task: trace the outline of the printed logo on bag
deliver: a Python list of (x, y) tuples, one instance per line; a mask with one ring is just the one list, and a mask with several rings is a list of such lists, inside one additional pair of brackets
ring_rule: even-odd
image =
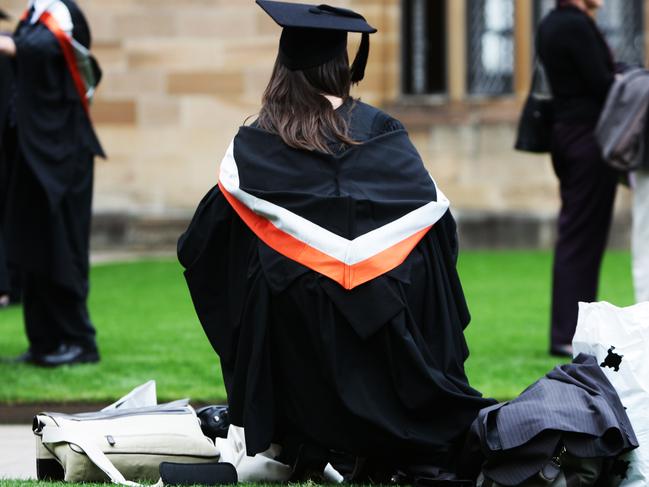
[(622, 361), (623, 355), (621, 355), (614, 353), (615, 347), (611, 346), (608, 351), (608, 354), (604, 361), (599, 366), (603, 368), (608, 367), (612, 369), (616, 372), (618, 372)]

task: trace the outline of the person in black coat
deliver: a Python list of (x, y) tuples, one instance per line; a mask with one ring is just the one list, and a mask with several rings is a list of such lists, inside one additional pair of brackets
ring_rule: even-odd
[(562, 205), (558, 225), (558, 238), (555, 249), (553, 279), (550, 352), (556, 355), (572, 355), (571, 344), (576, 326), (579, 301), (596, 301), (600, 269), (610, 229), (618, 175), (605, 164), (594, 136), (594, 129), (615, 76), (615, 69), (611, 51), (592, 17), (602, 0), (566, 0), (557, 2), (557, 7), (542, 20), (537, 34), (537, 50), (547, 74), (554, 98), (555, 123), (553, 128), (551, 154), (554, 169), (559, 180)]
[(89, 240), (93, 178), (93, 158), (104, 154), (89, 117), (84, 81), (75, 60), (75, 42), (89, 49), (91, 41), (89, 27), (78, 5), (72, 0), (50, 1), (32, 0), (13, 36), (0, 39), (0, 53), (14, 58), (16, 91), (14, 109), (18, 146), (7, 217), (9, 259), (25, 273), (23, 294), (25, 326), (31, 348), (17, 360), (48, 366), (99, 361), (94, 329), (87, 308), (89, 261)]
[[(247, 455), (263, 452), (274, 443), (282, 446), (281, 462), (292, 466), (294, 482), (311, 472), (317, 474), (340, 454), (356, 460), (352, 480), (387, 482), (398, 472), (423, 472), (435, 479), (454, 478), (456, 461), (468, 428), (480, 409), (493, 403), (470, 386), (463, 367), (469, 351), (462, 332), (471, 320), (456, 269), (457, 247), (456, 227), (446, 199), (427, 172), (401, 123), (382, 111), (349, 97), (351, 83), (361, 81), (369, 49), (369, 34), (374, 31), (357, 13), (342, 9), (257, 0), (283, 28), (279, 53), (258, 119), (250, 126), (240, 128), (222, 162), (219, 183), (202, 200), (188, 229), (179, 241), (178, 254), (200, 322), (220, 359), (232, 424), (245, 428)], [(350, 70), (346, 48), (348, 31), (362, 33), (361, 48)]]

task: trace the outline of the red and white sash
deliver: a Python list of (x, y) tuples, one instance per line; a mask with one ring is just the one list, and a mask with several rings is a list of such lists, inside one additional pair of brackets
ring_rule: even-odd
[[(62, 29), (56, 19), (52, 16), (50, 12), (46, 10), (42, 13), (37, 22), (41, 23), (46, 26), (48, 30), (52, 33), (57, 40), (60, 46), (67, 66), (77, 91), (84, 110), (88, 116), (90, 116), (89, 103), (86, 93), (86, 87), (78, 68), (74, 51), (70, 36)], [(28, 21), (29, 11), (26, 10), (21, 17), (21, 21)]]

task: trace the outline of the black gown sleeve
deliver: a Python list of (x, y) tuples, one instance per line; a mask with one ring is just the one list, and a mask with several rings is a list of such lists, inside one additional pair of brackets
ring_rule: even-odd
[(6, 151), (7, 144), (5, 130), (8, 123), (8, 117), (9, 107), (12, 90), (12, 67), (8, 58), (0, 55), (0, 295), (9, 291), (9, 276), (6, 257), (4, 241), (4, 213), (8, 187), (8, 163)]
[(179, 239), (177, 251), (180, 264), (185, 268), (184, 274), (197, 315), (215, 351), (227, 361), (232, 341), (228, 320), (230, 304), (225, 276), (227, 276), (230, 268), (227, 252), (232, 220), (232, 210), (216, 185), (204, 197), (200, 203), (187, 230)]
[(51, 208), (57, 208), (72, 186), (82, 160), (87, 160), (86, 154), (105, 156), (92, 124), (83, 107), (59, 43), (43, 23), (29, 24), (21, 21), (13, 37), (16, 45), (15, 72), (16, 100), (16, 119), (20, 152), (46, 193)]
[(269, 332), (270, 310), (270, 292), (259, 258), (259, 241), (233, 211), (216, 185), (201, 201), (187, 230), (181, 237), (178, 244), (178, 259), (185, 269), (184, 273), (198, 318), (213, 348), (219, 357), (230, 408), (230, 418), (232, 425), (245, 426), (248, 451), (257, 453), (266, 450), (273, 438), (274, 426), (274, 406)]
[[(200, 203), (188, 228), (178, 241), (178, 258), (185, 270), (184, 274), (198, 318), (214, 350), (220, 357), (226, 388), (230, 394), (230, 379), (235, 362), (241, 353), (238, 344), (241, 321), (248, 319), (249, 311), (260, 311), (254, 319), (266, 319), (259, 303), (250, 304), (252, 293), (264, 294), (268, 286), (257, 278), (264, 276), (259, 270), (258, 240), (233, 210), (217, 185), (206, 194)], [(256, 281), (263, 289), (255, 288)]]
[(4, 129), (7, 123), (8, 119), (10, 102), (12, 94), (12, 80), (13, 76), (11, 62), (9, 58), (0, 55), (0, 151), (2, 150), (3, 142)]
[(453, 265), (456, 266), (457, 264), (459, 253), (459, 241), (456, 221), (453, 216), (450, 209), (449, 209), (439, 222), (438, 225), (443, 228), (443, 235), (449, 250), (449, 251)]

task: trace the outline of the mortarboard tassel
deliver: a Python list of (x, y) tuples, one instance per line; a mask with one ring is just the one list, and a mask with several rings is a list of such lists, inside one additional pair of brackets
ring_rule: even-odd
[(365, 70), (369, 55), (370, 45), (369, 33), (363, 33), (360, 45), (356, 56), (351, 67), (351, 79), (352, 83), (357, 83), (364, 79)]

